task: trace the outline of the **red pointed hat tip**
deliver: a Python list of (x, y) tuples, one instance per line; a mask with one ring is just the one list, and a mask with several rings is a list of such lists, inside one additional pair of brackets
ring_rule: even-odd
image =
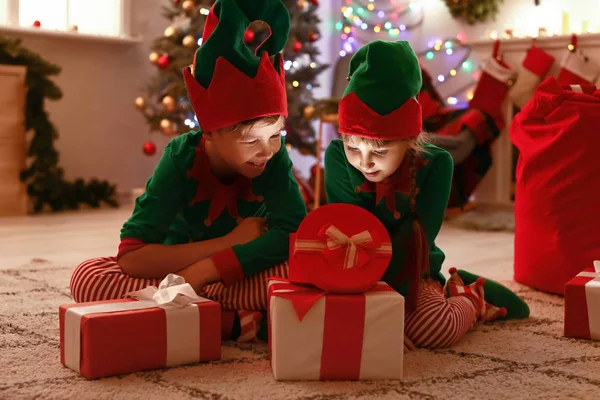
[(457, 272), (457, 268), (453, 267), (452, 266), (449, 270), (449, 273), (452, 274), (456, 273)]
[(485, 283), (485, 278), (481, 277), (479, 277), (478, 279), (477, 277), (476, 283), (479, 285), (483, 286)]

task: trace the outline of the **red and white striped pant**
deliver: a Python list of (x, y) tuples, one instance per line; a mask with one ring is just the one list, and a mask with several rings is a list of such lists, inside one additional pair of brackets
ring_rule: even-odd
[[(470, 300), (462, 296), (446, 298), (440, 283), (430, 280), (422, 280), (415, 311), (407, 313), (405, 321), (405, 334), (417, 347), (434, 348), (446, 348), (458, 342), (475, 323), (477, 318), (474, 306)], [(124, 274), (114, 257), (92, 259), (84, 262), (75, 269), (70, 282), (71, 293), (76, 302), (84, 302), (122, 298), (128, 292), (142, 289), (150, 285), (158, 286), (161, 279), (151, 279), (133, 278)], [(200, 295), (220, 303), (225, 310), (263, 311), (267, 310), (267, 288), (266, 279), (274, 276), (288, 278), (288, 264), (284, 263), (239, 282), (227, 289), (220, 283), (206, 286)]]
[(431, 280), (421, 280), (420, 287), (415, 310), (407, 313), (405, 320), (405, 334), (413, 343), (417, 347), (436, 349), (449, 347), (458, 342), (476, 322), (478, 318), (475, 307), (471, 300), (463, 296), (458, 296), (446, 298), (442, 287), (439, 282)]
[[(134, 278), (124, 274), (117, 262), (115, 257), (102, 257), (88, 260), (79, 265), (73, 273), (70, 283), (71, 294), (76, 302), (84, 302), (117, 299), (122, 298), (126, 293), (142, 289), (148, 286), (158, 286), (162, 279), (148, 278)], [(267, 284), (266, 279), (270, 277), (288, 278), (288, 263), (283, 263), (241, 281), (227, 288), (221, 283), (209, 284), (202, 290), (201, 296), (219, 302), (225, 310), (267, 311)]]

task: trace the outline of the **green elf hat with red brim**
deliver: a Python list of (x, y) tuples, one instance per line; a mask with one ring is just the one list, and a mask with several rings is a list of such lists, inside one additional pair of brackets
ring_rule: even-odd
[(349, 75), (349, 84), (339, 104), (339, 133), (381, 140), (399, 140), (417, 137), (422, 131), (422, 112), (417, 97), (422, 85), (421, 70), (418, 59), (407, 41), (389, 42), (378, 40), (370, 43), (359, 49), (351, 59)]
[[(286, 6), (279, 0), (217, 0), (212, 7), (207, 18), (203, 35), (203, 42), (196, 52), (192, 66), (184, 69), (183, 74), (190, 101), (202, 130), (208, 132), (252, 119), (273, 115), (282, 115), (287, 118), (287, 100), (285, 76), (281, 51), (287, 42), (290, 29), (290, 18)], [(257, 20), (262, 20), (270, 26), (271, 34), (258, 48), (254, 54), (244, 43), (244, 34), (251, 22)]]

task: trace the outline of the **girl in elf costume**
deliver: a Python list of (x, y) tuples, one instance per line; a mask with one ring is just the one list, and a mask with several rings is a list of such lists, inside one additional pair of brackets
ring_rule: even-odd
[(452, 179), (453, 163), (451, 155), (446, 151), (426, 142), (422, 133), (422, 112), (417, 97), (422, 85), (422, 77), (417, 57), (407, 42), (393, 42), (375, 41), (361, 48), (351, 60), (348, 86), (339, 105), (339, 129), (343, 139), (332, 141), (325, 154), (325, 183), (329, 203), (351, 203), (367, 209), (380, 219), (389, 231), (393, 246), (392, 260), (383, 279), (406, 297), (405, 343), (407, 348), (423, 347), (438, 348), (450, 346), (462, 338), (477, 320), (490, 321), (499, 318), (523, 318), (529, 315), (528, 306), (510, 290), (497, 283), (454, 268), (450, 269), (450, 278), (447, 283), (440, 271), (445, 255), (434, 243), (441, 227), (449, 197)]
[[(157, 286), (170, 272), (182, 276), (199, 294), (221, 302), (223, 309), (236, 310), (223, 313), (223, 336), (251, 340), (256, 334), (266, 307), (266, 276), (287, 276), (287, 264), (290, 232), (294, 232), (307, 213), (281, 133), (287, 112), (286, 86), (281, 51), (287, 41), (290, 28), (289, 14), (280, 0), (219, 0), (213, 5), (206, 22), (202, 45), (197, 51), (192, 65), (183, 72), (188, 94), (202, 130), (190, 132), (171, 140), (146, 187), (146, 192), (137, 199), (133, 215), (123, 224), (118, 256), (85, 261), (74, 271), (70, 285), (75, 301), (80, 302), (122, 298), (124, 294), (152, 285)], [(253, 20), (263, 20), (271, 27), (271, 35), (253, 55), (242, 40), (246, 29)]]

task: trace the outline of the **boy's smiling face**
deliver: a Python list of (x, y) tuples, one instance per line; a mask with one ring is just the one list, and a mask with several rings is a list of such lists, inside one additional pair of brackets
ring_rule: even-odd
[(344, 150), (349, 163), (363, 174), (367, 180), (375, 183), (380, 182), (394, 173), (401, 164), (405, 156), (406, 152), (410, 147), (410, 141), (398, 140), (386, 142), (379, 147), (358, 138), (348, 137), (344, 142)]
[(281, 132), (284, 127), (284, 120), (282, 116), (276, 124), (266, 124), (259, 121), (244, 133), (232, 132), (225, 130), (214, 132), (207, 136), (209, 145), (207, 149), (212, 169), (217, 176), (226, 177), (237, 173), (249, 178), (255, 178), (261, 175), (266, 168), (266, 163), (281, 149)]

